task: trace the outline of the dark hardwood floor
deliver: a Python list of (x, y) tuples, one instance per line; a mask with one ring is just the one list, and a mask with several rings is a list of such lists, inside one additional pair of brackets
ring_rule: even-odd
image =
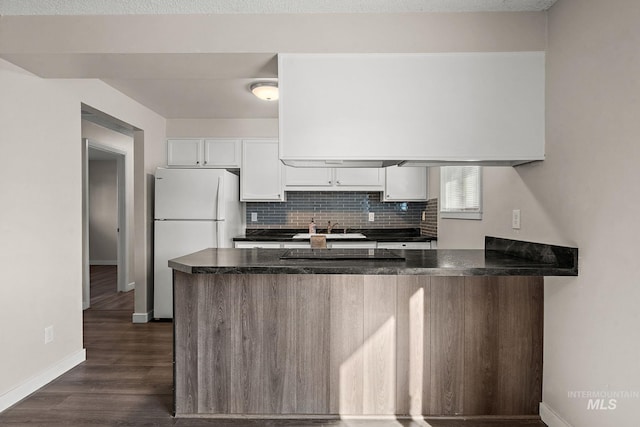
[(116, 269), (109, 266), (93, 266), (91, 270), (92, 289), (91, 308), (84, 311), (84, 343), (87, 353), (86, 361), (0, 414), (0, 425), (25, 426), (195, 426), (247, 427), (251, 426), (292, 427), (318, 426), (337, 427), (371, 426), (376, 427), (428, 426), (437, 427), (546, 427), (540, 420), (520, 419), (503, 420), (489, 419), (446, 419), (430, 418), (423, 422), (404, 420), (381, 421), (367, 420), (225, 420), (177, 419), (172, 417), (173, 394), (172, 341), (172, 324), (168, 322), (152, 322), (145, 324), (132, 324), (133, 292), (121, 293), (116, 292)]

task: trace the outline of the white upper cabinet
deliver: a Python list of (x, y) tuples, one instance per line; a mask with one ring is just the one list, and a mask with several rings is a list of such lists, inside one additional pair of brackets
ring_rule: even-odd
[(382, 187), (384, 183), (384, 170), (380, 168), (335, 168), (335, 182), (337, 186), (344, 187), (356, 186), (363, 187)]
[(281, 159), (287, 164), (325, 164), (344, 160), (343, 167), (358, 161), (417, 161), (438, 163), (471, 161), (480, 164), (510, 165), (544, 159), (545, 99), (545, 52), (485, 52), (479, 53), (387, 54), (279, 54), (279, 98)]
[(383, 195), (383, 201), (426, 201), (428, 196), (427, 183), (427, 167), (404, 167), (390, 166), (385, 169), (386, 178), (385, 179), (385, 189)]
[(203, 142), (203, 165), (208, 167), (231, 168), (240, 168), (241, 162), (241, 145), (239, 140), (233, 139), (205, 139)]
[(284, 168), (285, 174), (285, 185), (288, 187), (322, 187), (331, 186), (333, 183), (333, 170), (330, 168), (304, 168), (288, 167), (288, 166)]
[(284, 192), (282, 176), (283, 165), (279, 159), (278, 154), (278, 141), (271, 139), (242, 140), (241, 190), (241, 201), (284, 201)]
[(167, 141), (167, 166), (196, 167), (200, 166), (202, 160), (201, 151), (201, 139), (171, 139)]
[(239, 169), (241, 161), (241, 151), (240, 140), (232, 139), (189, 139), (171, 139), (167, 140), (167, 165), (171, 167), (197, 167), (218, 168)]
[(285, 189), (289, 191), (382, 191), (384, 184), (384, 170), (379, 168), (315, 168), (295, 167), (285, 166)]

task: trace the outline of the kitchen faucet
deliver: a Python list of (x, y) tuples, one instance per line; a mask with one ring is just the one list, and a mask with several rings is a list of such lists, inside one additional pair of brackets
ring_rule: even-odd
[[(330, 234), (331, 232), (339, 223), (337, 222), (333, 224), (331, 224), (331, 221), (328, 221), (327, 232), (327, 234)], [(346, 228), (343, 227), (343, 233), (346, 233)]]

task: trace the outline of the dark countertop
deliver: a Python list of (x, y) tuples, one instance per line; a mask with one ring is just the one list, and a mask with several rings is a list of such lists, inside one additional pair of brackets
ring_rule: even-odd
[[(433, 237), (420, 235), (420, 228), (402, 228), (400, 229), (348, 229), (348, 233), (362, 233), (367, 237), (363, 239), (359, 238), (352, 239), (346, 238), (341, 238), (340, 241), (374, 241), (397, 242), (426, 242), (438, 239)], [(233, 237), (233, 241), (307, 241), (310, 239), (293, 239), (294, 235), (300, 233), (308, 233), (308, 230), (300, 229), (247, 229), (245, 235)], [(333, 234), (340, 234), (344, 228), (338, 225), (337, 230), (340, 232)], [(318, 233), (325, 233), (327, 229), (318, 229)]]
[[(486, 250), (394, 250), (393, 252), (405, 257), (404, 261), (392, 260), (281, 260), (280, 257), (289, 249), (207, 249), (169, 261), (169, 267), (190, 274), (349, 274), (372, 275), (421, 275), (444, 276), (577, 276), (577, 249), (487, 237), (485, 241)], [(526, 253), (527, 258), (520, 257)]]

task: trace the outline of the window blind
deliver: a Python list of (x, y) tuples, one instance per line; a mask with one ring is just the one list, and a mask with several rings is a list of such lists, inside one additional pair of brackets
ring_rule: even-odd
[(448, 166), (446, 167), (441, 167), (441, 213), (443, 217), (477, 219), (481, 219), (482, 208), (481, 201), (481, 166)]

